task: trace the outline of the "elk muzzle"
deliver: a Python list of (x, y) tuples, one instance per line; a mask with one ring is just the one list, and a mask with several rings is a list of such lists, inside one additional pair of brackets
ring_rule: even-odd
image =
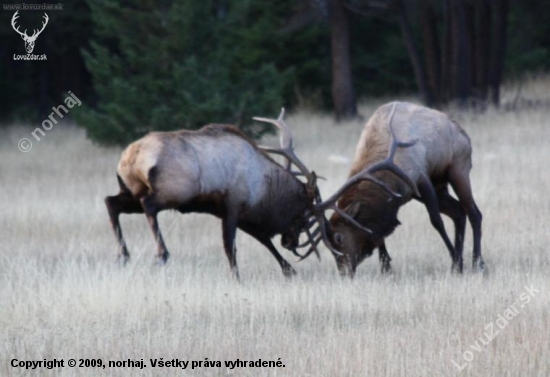
[(338, 270), (341, 277), (345, 277), (354, 278), (356, 272), (357, 264), (358, 266), (357, 260), (354, 256), (347, 254), (341, 255), (335, 255)]

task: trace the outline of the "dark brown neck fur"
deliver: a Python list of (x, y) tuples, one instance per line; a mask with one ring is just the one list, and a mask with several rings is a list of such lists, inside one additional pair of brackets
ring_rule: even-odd
[[(404, 202), (402, 198), (398, 198), (394, 197), (384, 189), (379, 186), (369, 181), (365, 181), (349, 189), (347, 193), (342, 196), (338, 203), (339, 208), (345, 209), (358, 202), (361, 203), (359, 211), (354, 218), (362, 225), (373, 231), (372, 238), (375, 239), (384, 238), (391, 234), (400, 223), (397, 219), (398, 210)], [(393, 190), (399, 193), (403, 192), (403, 184), (389, 173), (380, 173), (378, 178), (383, 180)], [(342, 218), (341, 221), (347, 221)]]

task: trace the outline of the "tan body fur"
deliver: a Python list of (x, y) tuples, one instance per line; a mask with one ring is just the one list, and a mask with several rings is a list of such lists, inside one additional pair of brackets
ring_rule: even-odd
[(158, 200), (168, 205), (178, 205), (188, 201), (197, 196), (217, 192), (229, 192), (236, 201), (252, 205), (256, 205), (266, 188), (266, 177), (272, 174), (271, 170), (282, 170), (269, 157), (258, 151), (256, 147), (237, 134), (216, 131), (212, 128), (212, 132), (200, 133), (189, 131), (151, 133), (128, 146), (122, 155), (116, 172), (134, 196), (140, 197), (153, 190), (152, 182), (149, 181), (149, 171), (156, 166), (155, 183), (155, 191)]
[[(399, 103), (393, 119), (393, 128), (399, 140), (418, 140), (413, 146), (406, 149), (398, 149), (395, 158), (395, 163), (401, 168), (416, 182), (423, 174), (435, 180), (445, 175), (450, 167), (468, 172), (471, 168), (471, 147), (469, 138), (460, 126), (443, 113), (435, 110), (409, 103)], [(350, 177), (366, 167), (385, 158), (388, 153), (388, 147), (390, 140), (388, 116), (392, 103), (379, 108), (367, 122), (359, 140), (350, 172)]]

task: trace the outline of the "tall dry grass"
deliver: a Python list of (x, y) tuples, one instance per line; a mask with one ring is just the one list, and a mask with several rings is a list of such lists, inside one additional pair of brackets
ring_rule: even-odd
[[(380, 276), (376, 256), (361, 264), (355, 281), (339, 279), (333, 259), (325, 249), (320, 264), (313, 257), (295, 266), (299, 274), (293, 281), (285, 281), (275, 260), (263, 247), (242, 233), (238, 238), (238, 260), (242, 282), (233, 281), (221, 244), (220, 221), (209, 216), (162, 213), (161, 226), (173, 258), (163, 269), (153, 265), (154, 242), (143, 215), (124, 216), (121, 223), (133, 257), (129, 266), (120, 269), (115, 263), (116, 242), (110, 228), (102, 198), (117, 191), (115, 170), (120, 150), (92, 146), (80, 129), (57, 125), (28, 153), (19, 152), (16, 141), (29, 135), (31, 128), (19, 125), (1, 131), (0, 152), (0, 376), (157, 376), (162, 375), (235, 376), (518, 376), (541, 377), (550, 375), (550, 258), (548, 253), (550, 130), (548, 107), (514, 112), (454, 113), (471, 137), (474, 149), (473, 189), (484, 216), (483, 254), (491, 273), (485, 279), (466, 270), (463, 277), (450, 275), (451, 262), (442, 241), (431, 227), (424, 207), (411, 202), (400, 211), (401, 226), (387, 241), (395, 272), (390, 276)], [(324, 197), (335, 190), (344, 180), (362, 126), (360, 122), (336, 125), (330, 117), (303, 111), (287, 118), (293, 128), (298, 152), (304, 161), (329, 181), (321, 183)], [(284, 368), (243, 368), (229, 371), (225, 368), (177, 369), (117, 369), (69, 368), (27, 371), (9, 366), (12, 359), (25, 360), (99, 358), (103, 361), (160, 358), (190, 360), (283, 360)], [(487, 346), (475, 342), (488, 325), (520, 298), (526, 284), (540, 290)], [(524, 85), (522, 96), (550, 97), (550, 80), (541, 78)], [(460, 372), (451, 361), (464, 365), (464, 351), (471, 351), (474, 359)], [(365, 102), (360, 111), (368, 117), (380, 101)], [(465, 253), (467, 262), (471, 257), (471, 234), (468, 229)], [(514, 87), (504, 97), (514, 98)], [(291, 253), (282, 252), (292, 262)]]

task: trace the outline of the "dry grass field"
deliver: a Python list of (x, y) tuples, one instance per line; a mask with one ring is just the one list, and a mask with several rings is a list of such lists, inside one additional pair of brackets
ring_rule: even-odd
[[(102, 198), (117, 193), (115, 170), (121, 150), (100, 148), (87, 141), (83, 131), (70, 125), (57, 125), (45, 135), (27, 154), (17, 150), (17, 142), (38, 125), (0, 128), (0, 376), (313, 376), (317, 377), (362, 376), (504, 376), (541, 377), (550, 376), (550, 254), (548, 249), (550, 212), (550, 107), (509, 112), (453, 113), (472, 138), (474, 149), (472, 179), (477, 202), (484, 215), (482, 251), (490, 272), (486, 278), (471, 272), (471, 231), (467, 232), (464, 276), (450, 274), (451, 262), (443, 243), (431, 226), (424, 206), (412, 201), (399, 212), (402, 224), (387, 241), (395, 272), (389, 276), (379, 274), (377, 255), (363, 262), (354, 281), (340, 279), (332, 255), (324, 248), (321, 263), (314, 257), (298, 264), (289, 252), (281, 251), (299, 273), (291, 282), (284, 279), (278, 265), (266, 249), (245, 235), (239, 234), (237, 244), (241, 283), (233, 280), (222, 247), (220, 221), (210, 216), (163, 213), (159, 219), (172, 258), (164, 268), (154, 265), (154, 241), (143, 215), (122, 216), (122, 225), (133, 259), (124, 269), (115, 264), (116, 246)], [(360, 121), (336, 126), (331, 117), (300, 111), (287, 117), (294, 130), (297, 152), (306, 163), (329, 181), (321, 182), (324, 197), (337, 189), (347, 175), (349, 164), (341, 156), (351, 158), (362, 126)], [(71, 358), (109, 361), (144, 360), (147, 368), (69, 368), (66, 361)], [(152, 368), (149, 359), (220, 360), (223, 367)], [(28, 370), (11, 367), (12, 360), (46, 360), (65, 359), (65, 368)], [(224, 360), (281, 360), (284, 368), (225, 368)], [(524, 86), (523, 97), (550, 99), (550, 79), (537, 79)], [(360, 110), (367, 118), (383, 100), (365, 102)], [(527, 303), (525, 286), (535, 287)], [(484, 336), (498, 331), (490, 343)], [(505, 93), (507, 100), (514, 98), (514, 90)], [(451, 222), (446, 220), (447, 231), (452, 232)], [(277, 143), (273, 136), (264, 143)]]

